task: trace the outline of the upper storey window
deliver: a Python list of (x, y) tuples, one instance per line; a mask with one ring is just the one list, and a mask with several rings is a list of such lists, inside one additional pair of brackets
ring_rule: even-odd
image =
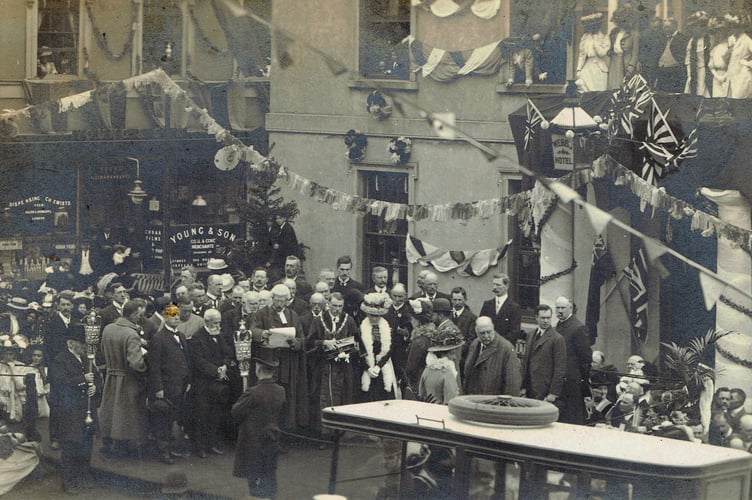
[(42, 79), (51, 75), (64, 74), (75, 75), (78, 71), (79, 4), (79, 0), (40, 0), (38, 14), (37, 47), (37, 76)]
[(410, 8), (410, 0), (362, 0), (360, 6), (360, 42), (359, 65), (361, 75), (366, 78), (383, 79), (396, 79), (405, 80), (409, 79), (409, 57), (407, 44), (400, 43), (410, 34), (411, 15)]

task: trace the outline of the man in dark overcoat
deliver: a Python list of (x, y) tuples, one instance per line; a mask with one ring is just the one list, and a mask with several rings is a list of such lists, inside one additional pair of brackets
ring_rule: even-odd
[(75, 325), (66, 337), (66, 349), (58, 354), (52, 362), (50, 371), (57, 384), (59, 408), (59, 418), (61, 422), (59, 438), (62, 444), (61, 458), (63, 487), (67, 493), (76, 494), (81, 493), (83, 488), (89, 488), (93, 486), (91, 479), (90, 464), (93, 437), (96, 431), (96, 399), (90, 403), (92, 422), (89, 426), (86, 421), (89, 398), (95, 398), (102, 386), (102, 381), (98, 371), (89, 371), (86, 362), (85, 334), (82, 325)]
[(295, 337), (288, 340), (288, 347), (273, 348), (280, 364), (278, 382), (285, 388), (287, 397), (283, 427), (287, 429), (294, 429), (307, 426), (308, 422), (308, 390), (305, 354), (305, 336), (297, 314), (287, 306), (291, 295), (288, 288), (284, 285), (279, 284), (272, 287), (272, 305), (259, 310), (255, 316), (252, 328), (254, 344), (253, 348), (261, 350), (272, 349), (266, 340), (270, 334), (269, 329), (291, 327), (295, 328)]
[(536, 310), (536, 320), (538, 327), (528, 343), (522, 364), (522, 396), (534, 399), (544, 400), (553, 403), (558, 401), (562, 393), (563, 382), (566, 372), (566, 361), (567, 357), (566, 342), (551, 324), (552, 310), (550, 306), (541, 303)]
[(592, 352), (589, 342), (589, 330), (574, 314), (574, 304), (569, 298), (561, 296), (555, 300), (556, 315), (558, 319), (556, 330), (565, 340), (567, 350), (566, 373), (561, 396), (562, 401), (559, 422), (584, 425), (587, 418), (584, 401), (585, 394), (583, 388), (587, 388), (592, 360)]
[(192, 369), (192, 381), (194, 385), (194, 441), (199, 458), (205, 458), (209, 452), (220, 455), (224, 453), (221, 449), (220, 438), (220, 428), (228, 421), (232, 394), (230, 380), (233, 373), (230, 366), (235, 353), (221, 333), (221, 313), (215, 309), (208, 309), (204, 314), (204, 325), (189, 341)]
[(285, 401), (285, 389), (274, 381), (274, 375), (279, 363), (273, 359), (273, 351), (268, 350), (260, 353), (262, 357), (253, 358), (257, 383), (242, 394), (232, 408), (232, 416), (239, 427), (233, 471), (234, 476), (248, 479), (250, 496), (273, 499), (276, 495), (277, 485), (276, 473), (278, 453), (279, 423)]
[(150, 410), (153, 431), (157, 440), (159, 457), (162, 462), (170, 465), (175, 463), (170, 454), (170, 447), (173, 440), (173, 425), (176, 420), (180, 420), (184, 398), (190, 383), (190, 361), (186, 337), (176, 329), (179, 322), (179, 308), (173, 304), (168, 306), (163, 310), (164, 326), (152, 338), (149, 345), (148, 363)]
[(512, 344), (494, 331), (492, 319), (486, 316), (482, 316), (477, 319), (475, 328), (477, 337), (469, 347), (464, 369), (463, 394), (503, 394), (517, 396), (521, 385), (520, 376), (520, 364)]

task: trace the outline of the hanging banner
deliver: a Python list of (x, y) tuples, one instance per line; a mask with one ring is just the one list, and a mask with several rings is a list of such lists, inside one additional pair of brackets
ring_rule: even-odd
[(44, 234), (52, 231), (65, 232), (72, 230), (74, 225), (73, 200), (45, 195), (32, 195), (19, 199), (10, 201), (6, 207), (11, 216), (12, 233), (29, 234)]

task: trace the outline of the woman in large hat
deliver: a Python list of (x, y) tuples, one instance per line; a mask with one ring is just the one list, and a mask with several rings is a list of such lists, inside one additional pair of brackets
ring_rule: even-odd
[(367, 316), (360, 324), (362, 349), (365, 354), (363, 370), (361, 377), (361, 387), (364, 401), (375, 401), (387, 399), (402, 399), (391, 359), (392, 347), (391, 329), (388, 323), (383, 317), (391, 305), (391, 300), (386, 293), (370, 293), (365, 296), (360, 308)]
[(430, 343), (426, 357), (426, 366), (420, 379), (419, 388), (419, 397), (423, 400), (446, 405), (451, 399), (459, 394), (458, 372), (456, 362), (457, 348), (461, 347), (464, 343), (462, 335), (458, 328), (449, 322), (446, 327), (437, 330), (430, 338)]

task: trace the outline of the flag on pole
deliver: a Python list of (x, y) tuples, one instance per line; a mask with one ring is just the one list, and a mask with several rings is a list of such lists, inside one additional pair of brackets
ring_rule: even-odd
[(539, 110), (529, 98), (527, 101), (527, 117), (525, 125), (524, 140), (524, 147), (525, 151), (530, 151), (530, 146), (536, 134), (536, 130), (541, 124), (543, 117)]
[(630, 289), (631, 309), (630, 313), (632, 330), (638, 339), (645, 341), (647, 337), (648, 303), (647, 278), (647, 263), (644, 250), (642, 246), (640, 246), (623, 272), (628, 281)]
[(587, 305), (585, 322), (588, 327), (590, 334), (590, 345), (594, 343), (597, 337), (597, 327), (600, 317), (600, 301), (602, 285), (606, 283), (613, 276), (615, 271), (612, 258), (607, 248), (603, 237), (599, 233), (596, 237), (593, 244), (593, 259), (590, 274)]
[(631, 139), (634, 135), (634, 121), (643, 114), (646, 106), (650, 101), (654, 93), (648, 85), (646, 80), (640, 74), (636, 74), (628, 80), (625, 79), (623, 85), (612, 94), (611, 99), (612, 106), (615, 111), (617, 119), (613, 122), (616, 128), (612, 133), (617, 133), (620, 127)]

